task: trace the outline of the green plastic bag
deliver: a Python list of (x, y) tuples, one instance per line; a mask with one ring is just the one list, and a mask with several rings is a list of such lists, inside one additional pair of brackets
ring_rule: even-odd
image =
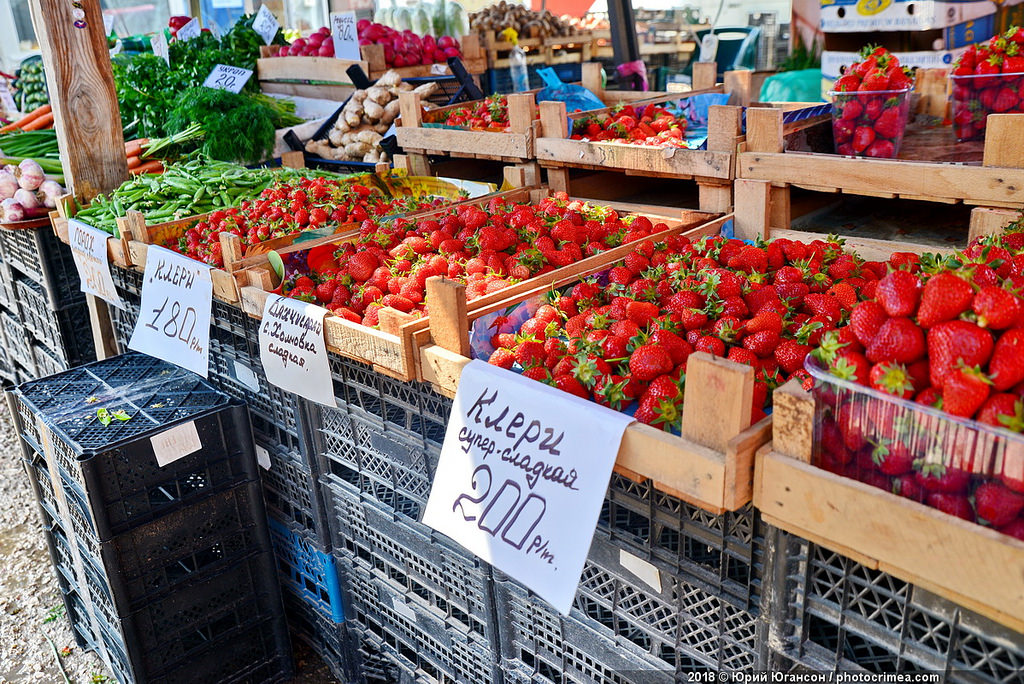
[(761, 89), (759, 99), (762, 102), (821, 102), (821, 82), (822, 76), (820, 68), (802, 70), (785, 72), (774, 75), (766, 79)]

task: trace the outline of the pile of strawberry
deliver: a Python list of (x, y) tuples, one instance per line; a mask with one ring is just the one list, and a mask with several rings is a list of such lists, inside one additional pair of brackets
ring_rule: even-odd
[(245, 247), (289, 234), (347, 223), (359, 223), (368, 219), (429, 209), (445, 201), (438, 198), (422, 199), (390, 197), (380, 189), (340, 180), (318, 177), (313, 179), (302, 178), (295, 182), (279, 182), (264, 190), (256, 200), (246, 201), (239, 206), (216, 211), (187, 229), (181, 237), (169, 240), (164, 246), (216, 267), (224, 267), (219, 237), (222, 232), (237, 234)]
[(909, 91), (914, 83), (907, 69), (901, 67), (898, 58), (884, 49), (868, 46), (861, 51), (862, 61), (850, 65), (834, 85), (833, 132), (837, 153), (844, 155), (859, 155), (882, 158), (892, 158), (897, 154), (909, 116)]
[(429, 123), (442, 124), (450, 126), (466, 127), (471, 129), (504, 132), (508, 131), (509, 125), (508, 102), (507, 94), (495, 94), (481, 100), (465, 105), (443, 110), (435, 113), (426, 113), (425, 120)]
[(377, 326), (380, 307), (391, 307), (404, 313), (426, 314), (425, 287), (427, 277), (444, 276), (467, 284), (466, 296), (470, 301), (546, 271), (563, 267), (610, 248), (647, 237), (667, 229), (666, 224), (653, 224), (646, 216), (621, 216), (613, 210), (570, 200), (565, 193), (555, 193), (534, 206), (496, 198), (481, 206), (470, 204), (455, 206), (437, 215), (419, 220), (400, 219), (384, 224), (364, 220), (358, 240), (341, 244), (331, 258), (316, 265), (314, 272), (296, 277), (286, 288), (288, 296), (321, 303), (336, 315), (369, 326)]
[(863, 293), (870, 296), (886, 264), (863, 261), (843, 251), (840, 242), (816, 240), (807, 244), (782, 238), (758, 246), (714, 236), (694, 242), (677, 235), (658, 242), (643, 240), (629, 256), (599, 277), (587, 278), (546, 303), (514, 333), (499, 332), (492, 341), (495, 348), (488, 362), (506, 368), (518, 367), (524, 375), (617, 410), (635, 409), (636, 420), (677, 432), (680, 425), (687, 358), (697, 350), (753, 366), (756, 370), (751, 420), (759, 420), (770, 405), (772, 389), (792, 377), (810, 381), (803, 360), (822, 339), (843, 324)]
[[(1017, 294), (1024, 285), (1024, 232), (980, 239), (954, 259), (922, 258), (886, 275), (878, 283), (873, 296), (853, 308), (846, 336), (822, 345), (814, 354), (833, 375), (963, 418), (1015, 432), (1024, 431), (1024, 303)], [(818, 392), (827, 407), (820, 437), (820, 466), (895, 492), (970, 521), (980, 519), (1012, 536), (1024, 538), (1024, 455), (1013, 456), (1005, 440), (979, 439), (973, 431), (896, 403), (835, 390), (826, 384)]]
[(662, 105), (651, 104), (644, 106), (621, 105), (614, 108), (611, 112), (580, 117), (574, 120), (570, 138), (576, 140), (599, 141), (615, 141), (648, 146), (671, 147), (685, 147), (683, 140), (686, 128), (686, 120), (675, 116)]
[(1015, 26), (983, 43), (969, 46), (956, 62), (953, 71), (953, 124), (956, 137), (960, 140), (969, 140), (983, 137), (988, 113), (1024, 112), (1024, 101), (1020, 88), (1024, 80), (1024, 29)]

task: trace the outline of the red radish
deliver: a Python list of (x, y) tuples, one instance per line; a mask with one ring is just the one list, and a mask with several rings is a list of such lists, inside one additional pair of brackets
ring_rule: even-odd
[(450, 36), (442, 36), (437, 39), (437, 46), (443, 49), (455, 47), (456, 44), (454, 39)]
[(357, 23), (357, 32), (361, 32), (365, 30), (373, 23), (366, 19), (360, 19)]
[(460, 57), (460, 52), (457, 48), (449, 47), (450, 48), (445, 48), (444, 53), (447, 58)]
[(324, 57), (333, 57), (335, 54), (334, 44), (332, 40), (326, 40), (320, 45), (317, 55)]

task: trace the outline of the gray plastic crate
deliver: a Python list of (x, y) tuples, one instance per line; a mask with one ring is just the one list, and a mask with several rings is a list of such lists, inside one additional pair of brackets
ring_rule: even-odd
[(81, 297), (79, 276), (70, 247), (59, 240), (50, 224), (35, 229), (19, 230), (0, 228), (0, 253), (5, 263), (15, 271), (40, 284), (45, 291), (49, 309), (58, 309)]

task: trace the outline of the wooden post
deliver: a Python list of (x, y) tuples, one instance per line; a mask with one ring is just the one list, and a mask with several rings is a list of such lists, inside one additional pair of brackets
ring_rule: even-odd
[[(771, 185), (770, 181), (765, 181), (739, 178), (734, 183), (734, 205), (735, 215), (734, 219), (735, 237), (744, 240), (758, 237), (767, 238), (769, 231)], [(754, 110), (748, 108), (748, 115)]]
[(604, 100), (604, 90), (601, 77), (602, 67), (599, 63), (589, 61), (582, 64), (581, 71), (581, 85), (589, 90), (593, 93), (600, 99)]
[[(121, 185), (128, 177), (123, 132), (99, 0), (78, 0), (73, 4), (65, 0), (30, 0), (29, 4), (34, 28), (41, 51), (66, 184), (73, 195), (87, 201), (99, 194), (109, 192)], [(116, 344), (106, 302), (92, 295), (86, 295), (97, 356), (102, 359), (116, 352)]]
[(426, 283), (431, 335), (435, 343), (443, 348), (469, 358), (471, 353), (465, 285), (439, 276), (435, 276), (427, 279)]
[(987, 117), (986, 126), (983, 159), (983, 166), (1018, 168), (1024, 168), (1024, 148), (1019, 144), (1020, 133), (1024, 128), (1024, 114), (992, 114)]
[(541, 126), (541, 131), (540, 136), (546, 138), (566, 139), (569, 135), (567, 113), (566, 107), (564, 102), (547, 101), (539, 103), (539, 110)]
[(719, 358), (703, 352), (691, 354), (687, 362), (687, 382), (684, 392), (684, 407), (681, 429), (683, 437), (720, 452), (725, 452), (731, 439), (751, 425), (754, 377), (753, 367)]
[(517, 93), (508, 95), (508, 109), (509, 125), (511, 132), (520, 134), (528, 132), (532, 127), (536, 114), (536, 103), (533, 95), (526, 93)]
[(715, 87), (717, 81), (717, 63), (713, 62), (698, 62), (693, 65), (692, 78), (692, 90), (704, 90)]
[(288, 151), (281, 154), (281, 166), (288, 168), (305, 168), (305, 162), (304, 153), (301, 151)]
[(729, 103), (745, 107), (749, 105), (752, 99), (752, 83), (753, 71), (749, 70), (734, 70), (725, 72), (724, 77), (724, 88), (726, 93), (730, 95)]
[(777, 153), (783, 152), (784, 139), (783, 130), (783, 113), (781, 109), (765, 107), (757, 107), (747, 109), (746, 148), (748, 152)]
[(707, 150), (712, 151), (723, 151), (735, 154), (737, 150), (737, 139), (742, 133), (742, 116), (743, 110), (740, 106), (714, 105), (709, 108), (708, 119), (708, 131)]
[(1004, 231), (1007, 226), (1020, 218), (1021, 214), (1015, 210), (980, 207), (976, 207), (971, 210), (970, 224), (968, 238), (969, 242), (979, 237), (998, 234)]

